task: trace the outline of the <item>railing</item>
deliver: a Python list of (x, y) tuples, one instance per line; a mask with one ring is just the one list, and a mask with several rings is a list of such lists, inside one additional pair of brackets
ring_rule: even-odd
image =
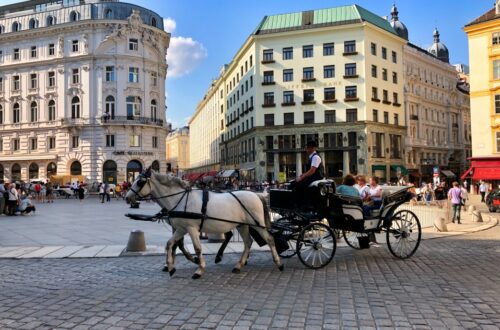
[(138, 123), (146, 125), (150, 125), (163, 126), (164, 122), (162, 119), (156, 119), (147, 117), (129, 116), (112, 116), (108, 118), (101, 117), (101, 123), (106, 124), (119, 124), (134, 123)]

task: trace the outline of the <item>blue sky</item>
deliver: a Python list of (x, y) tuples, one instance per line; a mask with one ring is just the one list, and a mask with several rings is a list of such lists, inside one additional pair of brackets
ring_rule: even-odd
[[(222, 65), (230, 62), (233, 56), (249, 35), (256, 27), (265, 15), (269, 15), (320, 8), (334, 7), (356, 3), (380, 16), (389, 15), (393, 0), (360, 0), (356, 1), (320, 0), (310, 1), (300, 0), (255, 0), (251, 1), (233, 0), (130, 0), (125, 2), (134, 3), (157, 12), (167, 20), (167, 26), (172, 34), (172, 39), (168, 57), (169, 69), (167, 76), (167, 117), (174, 127), (185, 125), (188, 119), (194, 112), (197, 104), (202, 98), (212, 79), (217, 77)], [(442, 42), (446, 44), (450, 52), (450, 63), (468, 63), (468, 48), (466, 35), (463, 31), (464, 25), (493, 7), (494, 0), (457, 1), (453, 0), (398, 0), (396, 4), (399, 11), (399, 18), (408, 27), (410, 42), (425, 48), (432, 44), (432, 33), (435, 26), (439, 29)], [(1, 5), (17, 1), (0, 0)]]

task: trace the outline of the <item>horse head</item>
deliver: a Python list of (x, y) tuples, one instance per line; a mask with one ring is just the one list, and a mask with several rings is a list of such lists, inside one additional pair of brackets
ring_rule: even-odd
[(149, 167), (143, 170), (138, 176), (127, 193), (126, 198), (127, 202), (133, 204), (139, 199), (144, 198), (151, 195), (152, 188), (149, 182), (152, 175), (152, 170), (150, 165)]

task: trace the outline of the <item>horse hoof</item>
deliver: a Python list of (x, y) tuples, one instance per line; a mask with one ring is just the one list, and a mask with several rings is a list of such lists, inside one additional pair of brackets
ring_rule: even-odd
[(221, 262), (222, 258), (221, 256), (217, 255), (215, 259), (215, 263), (217, 264)]
[(201, 275), (195, 273), (194, 275), (193, 273), (192, 279), (197, 279), (201, 278)]
[(174, 267), (173, 269), (169, 271), (170, 276), (172, 277), (176, 271), (176, 270)]
[(198, 265), (200, 264), (200, 259), (197, 257), (194, 258), (194, 263)]
[(168, 266), (164, 266), (162, 270), (164, 272), (168, 272)]
[(279, 267), (278, 265), (278, 269), (281, 271), (285, 270), (284, 269), (284, 265), (280, 265)]
[(240, 269), (236, 268), (233, 268), (232, 273), (235, 274), (239, 274), (240, 273)]

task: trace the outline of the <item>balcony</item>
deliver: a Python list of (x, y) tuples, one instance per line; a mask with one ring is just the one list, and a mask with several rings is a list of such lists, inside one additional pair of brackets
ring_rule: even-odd
[(352, 97), (348, 97), (344, 98), (344, 102), (352, 102), (359, 101), (359, 98), (357, 97), (350, 96)]
[(356, 74), (352, 74), (354, 75), (344, 75), (343, 78), (346, 79), (350, 79), (357, 78), (360, 76)]
[(391, 103), (391, 102), (387, 100), (383, 100), (382, 103), (385, 104), (390, 105)]
[(316, 104), (316, 101), (314, 100), (307, 100), (309, 101), (304, 101), (300, 103), (303, 105), (312, 105)]
[(379, 103), (381, 102), (381, 100), (377, 98), (373, 98), (372, 96), (371, 101)]
[(356, 51), (350, 51), (348, 52), (343, 52), (343, 56), (349, 56), (356, 55), (359, 53)]
[(281, 106), (285, 107), (290, 106), (294, 106), (297, 104), (294, 102), (285, 102), (280, 104), (282, 105)]
[(324, 104), (332, 103), (336, 103), (337, 101), (337, 99), (333, 98), (329, 99), (325, 99), (321, 102)]
[(263, 106), (261, 107), (266, 108), (274, 107), (277, 105), (274, 103), (266, 103), (261, 105)]
[(393, 106), (398, 107), (402, 106), (401, 105), (400, 103), (395, 102), (394, 101)]
[(145, 125), (164, 126), (164, 121), (161, 119), (157, 119), (145, 117), (133, 116), (115, 116), (108, 119), (101, 118), (101, 123), (104, 124), (140, 124)]
[(263, 82), (262, 83), (263, 86), (270, 85), (274, 85), (276, 84), (275, 81), (267, 81), (267, 82), (265, 81)]
[(275, 60), (273, 59), (265, 59), (267, 60), (263, 60), (262, 59), (261, 64), (268, 64), (275, 63)]
[(300, 81), (304, 82), (312, 82), (316, 81), (316, 78), (305, 78)]

